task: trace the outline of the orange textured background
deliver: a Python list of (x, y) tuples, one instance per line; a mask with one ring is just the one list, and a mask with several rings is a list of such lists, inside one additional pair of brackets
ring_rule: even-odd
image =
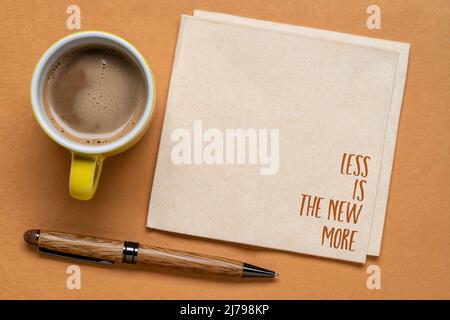
[[(179, 1), (19, 1), (3, 0), (0, 10), (0, 117), (0, 247), (0, 298), (225, 298), (450, 298), (450, 106), (450, 1), (384, 1), (313, 0)], [(149, 230), (145, 226), (150, 192), (167, 97), (172, 64), (181, 14), (191, 14), (194, 8), (405, 42), (412, 45), (405, 93), (399, 129), (381, 257), (369, 258), (365, 266), (296, 254), (213, 241)], [(93, 201), (81, 202), (70, 198), (68, 192), (69, 152), (56, 145), (43, 133), (34, 119), (30, 106), (29, 85), (33, 69), (42, 53), (55, 41), (73, 31), (66, 28), (66, 9), (72, 3), (81, 7), (82, 30), (97, 29), (115, 33), (128, 39), (145, 55), (155, 73), (157, 88), (156, 112), (150, 129), (141, 142), (128, 152), (106, 160), (98, 191)], [(147, 271), (125, 267), (109, 268), (81, 264), (81, 290), (67, 290), (66, 285), (66, 268), (74, 262), (41, 257), (26, 246), (22, 239), (23, 230), (37, 228), (89, 234), (230, 257), (274, 269), (282, 275), (275, 281), (240, 281), (183, 274), (161, 270)], [(366, 8), (371, 4), (380, 5), (382, 15), (382, 30), (368, 30), (366, 26)], [(366, 267), (375, 263), (381, 267), (381, 290), (368, 290), (366, 286)]]

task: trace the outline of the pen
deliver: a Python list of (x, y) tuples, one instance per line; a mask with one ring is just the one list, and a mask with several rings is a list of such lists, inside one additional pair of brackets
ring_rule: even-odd
[(275, 278), (278, 274), (272, 271), (239, 261), (206, 255), (174, 250), (146, 245), (142, 245), (136, 242), (114, 240), (96, 237), (81, 235), (50, 231), (32, 230), (27, 230), (23, 236), (24, 240), (29, 244), (36, 247), (39, 252), (57, 256), (101, 264), (111, 265), (115, 263), (120, 263), (144, 265), (155, 265), (174, 268), (181, 270), (187, 270), (203, 272), (239, 277), (254, 277)]

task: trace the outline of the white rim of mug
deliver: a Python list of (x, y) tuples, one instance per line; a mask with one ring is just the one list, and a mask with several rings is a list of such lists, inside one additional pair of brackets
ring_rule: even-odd
[[(85, 154), (105, 154), (121, 148), (125, 146), (133, 140), (146, 126), (152, 115), (154, 108), (155, 92), (154, 77), (145, 59), (135, 47), (125, 40), (113, 34), (101, 31), (83, 31), (65, 37), (59, 40), (50, 47), (46, 51), (40, 59), (33, 74), (31, 85), (31, 92), (32, 108), (40, 126), (54, 141), (64, 147), (73, 151)], [(42, 97), (42, 90), (41, 81), (47, 77), (42, 75), (48, 63), (54, 56), (57, 52), (74, 41), (83, 38), (91, 38), (102, 38), (113, 42), (132, 55), (137, 61), (145, 77), (147, 89), (147, 98), (144, 112), (131, 130), (126, 134), (113, 142), (96, 146), (90, 146), (75, 142), (61, 135), (51, 124), (46, 113)]]

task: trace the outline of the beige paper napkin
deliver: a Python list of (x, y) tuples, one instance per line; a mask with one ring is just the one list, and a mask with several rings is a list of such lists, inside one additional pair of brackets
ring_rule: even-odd
[(371, 233), (368, 250), (368, 255), (379, 256), (380, 252), (388, 195), (390, 178), (391, 174), (394, 154), (404, 86), (406, 75), (409, 52), (409, 44), (370, 38), (353, 36), (348, 37), (348, 35), (329, 31), (317, 30), (303, 27), (260, 20), (246, 18), (224, 14), (199, 10), (194, 10), (194, 16), (220, 21), (240, 24), (269, 29), (296, 33), (300, 35), (315, 34), (319, 37), (323, 37), (327, 39), (337, 38), (343, 41), (358, 41), (362, 44), (386, 50), (391, 50), (398, 53), (399, 57), (397, 64), (394, 85), (400, 89), (393, 91), (386, 129), (386, 133), (384, 141), (382, 161), (379, 182), (377, 191), (375, 208), (372, 219)]
[[(149, 210), (148, 226), (153, 228), (359, 262), (364, 262), (371, 241), (372, 252), (379, 250), (397, 127), (407, 63), (409, 45), (299, 27), (273, 24), (269, 27), (265, 22), (204, 13), (202, 17), (182, 17), (180, 31), (159, 155)], [(279, 169), (274, 175), (261, 175), (262, 163), (247, 162), (239, 165), (205, 164), (205, 159), (195, 159), (195, 142), (191, 147), (192, 164), (180, 164), (172, 157), (181, 139), (176, 139), (180, 129), (192, 135), (190, 140), (195, 140), (195, 132), (224, 133), (229, 129), (257, 130), (259, 134), (279, 130)], [(340, 173), (343, 154), (370, 158), (367, 177), (355, 177)], [(306, 195), (321, 197), (321, 210), (312, 214), (305, 211)], [(356, 179), (365, 180), (363, 201), (358, 201), (353, 193)], [(352, 211), (345, 213), (345, 206), (362, 209)]]

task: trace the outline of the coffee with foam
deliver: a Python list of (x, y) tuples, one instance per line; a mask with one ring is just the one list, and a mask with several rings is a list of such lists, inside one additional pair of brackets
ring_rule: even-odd
[(112, 48), (99, 46), (74, 49), (60, 57), (54, 64), (48, 74), (44, 87), (43, 95), (46, 113), (54, 127), (64, 136), (73, 141), (88, 145), (109, 143), (115, 141), (129, 132), (142, 115), (145, 108), (147, 96), (145, 80), (141, 71), (135, 62), (120, 52)]

